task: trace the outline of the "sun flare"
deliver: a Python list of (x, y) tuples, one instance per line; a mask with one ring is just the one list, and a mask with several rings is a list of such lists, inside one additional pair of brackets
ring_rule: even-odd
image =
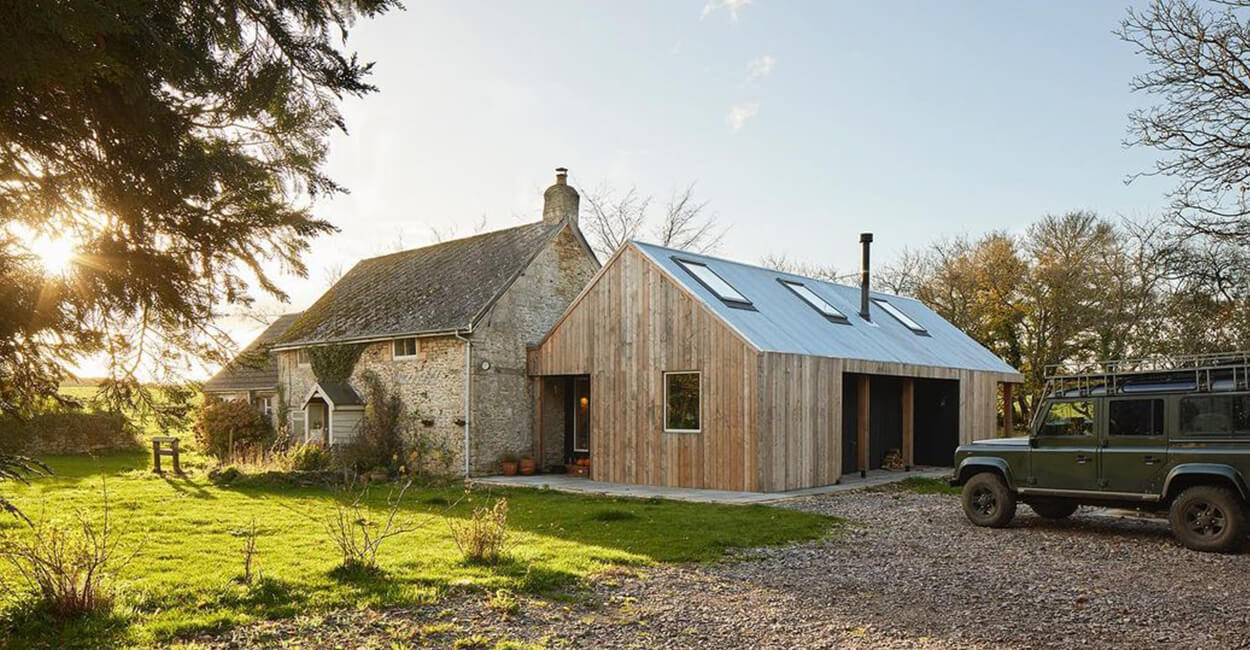
[(37, 257), (45, 272), (51, 275), (61, 275), (68, 271), (76, 255), (73, 242), (65, 238), (52, 238), (42, 237), (32, 241), (30, 245), (30, 251)]

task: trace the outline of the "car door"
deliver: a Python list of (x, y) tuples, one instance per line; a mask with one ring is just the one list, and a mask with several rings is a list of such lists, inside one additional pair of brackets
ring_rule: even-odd
[(1106, 405), (1106, 425), (1104, 441), (1099, 460), (1101, 489), (1107, 492), (1130, 494), (1158, 494), (1162, 478), (1162, 471), (1167, 463), (1168, 444), (1164, 434), (1165, 400), (1159, 397), (1126, 397), (1108, 399)]
[(1040, 420), (1034, 433), (1033, 447), (1030, 451), (1030, 487), (1046, 489), (1094, 491), (1098, 489), (1098, 398), (1054, 399), (1046, 404), (1047, 410)]

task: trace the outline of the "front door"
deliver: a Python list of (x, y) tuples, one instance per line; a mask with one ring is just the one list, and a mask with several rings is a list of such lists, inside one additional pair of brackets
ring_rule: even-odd
[(1115, 398), (1107, 400), (1107, 424), (1105, 442), (1100, 457), (1101, 488), (1109, 492), (1140, 494), (1158, 494), (1167, 457), (1167, 442), (1164, 433), (1164, 400), (1160, 398)]
[(1030, 487), (1052, 489), (1093, 491), (1098, 489), (1098, 449), (1096, 399), (1075, 399), (1051, 401), (1034, 435), (1034, 446), (1030, 453)]
[(326, 428), (327, 421), (326, 412), (326, 404), (318, 402), (310, 402), (307, 406), (307, 442), (325, 443), (328, 439)]
[(576, 377), (573, 381), (573, 416), (572, 449), (575, 458), (589, 457), (590, 447), (590, 381), (588, 377)]

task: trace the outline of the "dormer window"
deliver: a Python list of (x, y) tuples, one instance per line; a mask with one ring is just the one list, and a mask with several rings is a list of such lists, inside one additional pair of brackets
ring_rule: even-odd
[(689, 260), (673, 258), (678, 264), (701, 284), (729, 306), (738, 308), (753, 309), (751, 301), (706, 265), (702, 263)]
[(878, 306), (909, 329), (918, 334), (927, 334), (927, 330), (922, 326), (904, 313), (891, 303), (883, 299), (873, 297), (872, 301)]
[(814, 292), (803, 283), (782, 279), (777, 280), (818, 312), (830, 320), (841, 323), (849, 323), (848, 319), (844, 314)]

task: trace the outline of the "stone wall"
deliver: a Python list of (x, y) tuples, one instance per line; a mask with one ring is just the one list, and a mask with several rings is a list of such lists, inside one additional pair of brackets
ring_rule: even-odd
[(533, 426), (534, 397), (526, 366), (526, 345), (541, 340), (597, 271), (596, 263), (567, 226), (531, 263), (517, 280), (501, 297), (473, 335), (471, 450), (472, 472), (478, 474), (499, 472), (499, 458), (505, 454), (536, 454)]
[[(406, 408), (417, 411), (419, 421), (417, 425), (421, 431), (432, 434), (453, 456), (452, 471), (459, 472), (463, 466), (463, 404), (464, 343), (452, 336), (419, 338), (417, 358), (394, 359), (392, 341), (367, 343), (349, 382), (356, 390), (363, 393), (362, 372), (373, 371), (391, 387), (397, 388)], [(297, 366), (295, 351), (284, 351), (279, 356), (280, 375), (292, 409), (298, 409), (315, 381), (311, 366)]]

